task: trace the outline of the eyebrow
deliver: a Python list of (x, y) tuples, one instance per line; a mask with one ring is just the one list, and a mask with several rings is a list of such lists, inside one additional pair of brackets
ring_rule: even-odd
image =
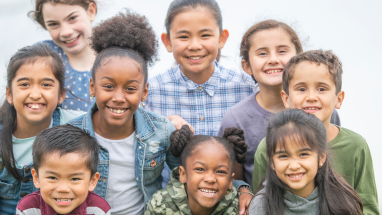
[(48, 170), (49, 171), (44, 172), (46, 173), (53, 174), (57, 175), (58, 173)]
[[(107, 79), (111, 81), (115, 81), (113, 80), (115, 79), (105, 76), (100, 79), (102, 80), (103, 79)], [(133, 82), (135, 82), (139, 84), (140, 82), (136, 80), (130, 80), (126, 82), (129, 84)]]
[[(29, 80), (32, 80), (30, 78), (25, 77), (17, 79), (17, 82)], [(55, 82), (54, 79), (48, 78), (44, 78), (41, 80), (45, 81), (49, 81), (54, 83)]]
[[(210, 28), (206, 28), (201, 30), (200, 29), (199, 33), (202, 32), (212, 32), (214, 31)], [(176, 34), (187, 33), (191, 33), (189, 31), (185, 30), (179, 30), (181, 31), (177, 31)]]
[[(74, 14), (75, 13), (79, 11), (75, 11), (69, 14), (69, 15), (64, 18), (64, 20), (68, 18)], [(55, 22), (57, 21), (54, 20), (49, 20), (45, 21), (46, 23)]]
[[(278, 46), (276, 47), (278, 48), (291, 48), (287, 45), (280, 45)], [(261, 50), (265, 50), (269, 48), (265, 47), (261, 47), (257, 49), (256, 48), (255, 52)]]
[[(298, 150), (299, 152), (308, 151), (313, 151), (309, 148), (305, 148)], [(278, 151), (276, 151), (275, 154), (280, 154), (287, 153), (288, 155), (287, 151), (283, 150), (285, 151), (280, 150)]]

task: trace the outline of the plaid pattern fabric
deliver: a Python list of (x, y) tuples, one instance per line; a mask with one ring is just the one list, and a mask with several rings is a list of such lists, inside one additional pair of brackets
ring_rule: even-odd
[(257, 86), (249, 75), (224, 68), (215, 61), (215, 69), (213, 74), (208, 81), (200, 85), (195, 83), (189, 79), (182, 73), (179, 65), (172, 67), (164, 73), (155, 76), (149, 79), (149, 94), (146, 101), (145, 109), (167, 116), (176, 115), (180, 116), (193, 126), (195, 130), (195, 134), (204, 135), (211, 135), (216, 136), (220, 127), (220, 123), (225, 113), (229, 108), (245, 98), (253, 94), (257, 91)]

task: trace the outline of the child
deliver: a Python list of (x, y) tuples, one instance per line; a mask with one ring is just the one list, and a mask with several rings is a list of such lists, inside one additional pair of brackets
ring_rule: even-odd
[(87, 131), (92, 136), (96, 138), (100, 145), (98, 172), (100, 173), (100, 179), (94, 191), (109, 202), (112, 214), (143, 214), (146, 204), (154, 193), (161, 188), (163, 164), (166, 160), (170, 167), (174, 168), (180, 164), (178, 159), (173, 156), (169, 150), (171, 132), (175, 129), (171, 122), (163, 116), (145, 110), (139, 107), (141, 101), (144, 102), (148, 93), (148, 65), (152, 64), (156, 58), (157, 50), (157, 41), (153, 30), (144, 16), (127, 11), (126, 13), (121, 13), (103, 22), (93, 30), (92, 41), (92, 47), (98, 54), (93, 67), (89, 91), (91, 96), (96, 98), (94, 103), (87, 114), (71, 121), (70, 123)]
[[(272, 20), (266, 20), (256, 24), (249, 28), (243, 37), (240, 48), (240, 55), (242, 58), (242, 68), (247, 74), (251, 75), (260, 88), (258, 92), (244, 99), (233, 107), (228, 109), (222, 120), (218, 136), (222, 136), (226, 127), (236, 127), (244, 130), (245, 139), (248, 146), (247, 157), (243, 165), (237, 164), (234, 169), (236, 179), (251, 183), (254, 160), (254, 156), (259, 143), (265, 136), (267, 122), (270, 116), (274, 113), (284, 109), (280, 93), (282, 90), (282, 76), (284, 68), (288, 61), (294, 56), (303, 51), (301, 43), (297, 35), (293, 29), (285, 23)], [(340, 126), (340, 121), (337, 112), (334, 112), (330, 122)]]
[[(297, 108), (309, 113), (313, 114), (322, 121), (326, 129), (326, 135), (329, 148), (334, 156), (331, 162), (333, 167), (357, 192), (362, 201), (364, 214), (379, 214), (378, 203), (378, 197), (375, 183), (373, 165), (369, 148), (365, 140), (358, 134), (345, 128), (330, 124), (331, 116), (335, 108), (340, 109), (344, 98), (344, 93), (341, 89), (342, 83), (342, 65), (336, 55), (329, 51), (316, 50), (302, 53), (292, 58), (285, 67), (283, 77), (283, 90), (281, 94), (284, 104), (286, 108)], [(264, 138), (260, 143), (255, 156), (253, 178), (253, 186), (258, 187), (264, 175), (267, 163), (266, 146)]]
[(340, 176), (333, 170), (328, 162), (326, 136), (326, 131), (322, 122), (315, 116), (298, 109), (291, 109), (282, 112), (275, 116), (270, 122), (267, 128), (266, 138), (268, 163), (267, 168), (265, 187), (256, 196), (252, 201), (249, 213), (255, 215), (261, 215), (306, 214), (317, 215), (322, 214), (331, 215), (340, 215), (344, 214), (351, 215), (362, 215), (362, 204), (361, 200), (354, 189)]
[(100, 176), (97, 170), (99, 145), (96, 140), (84, 131), (71, 125), (62, 125), (42, 131), (36, 138), (33, 145), (33, 167), (32, 172), (34, 185), (40, 190), (26, 196), (18, 203), (16, 215), (41, 215), (70, 214), (82, 215), (91, 214), (104, 215), (109, 214), (110, 207), (106, 201), (99, 196), (92, 192), (94, 189)]
[(65, 74), (66, 78), (65, 87), (71, 92), (66, 95), (66, 99), (62, 106), (65, 109), (88, 111), (89, 105), (89, 81), (91, 74), (91, 70), (96, 56), (89, 44), (89, 39), (91, 36), (91, 23), (94, 19), (97, 11), (96, 0), (36, 0), (35, 9), (31, 13), (35, 21), (39, 23), (42, 27), (48, 31), (52, 39), (43, 41), (40, 43), (48, 44), (51, 49), (59, 53), (63, 60), (65, 67)]
[(170, 149), (175, 157), (180, 157), (181, 165), (171, 171), (171, 181), (167, 184), (166, 188), (155, 193), (149, 203), (145, 215), (164, 214), (211, 214), (234, 215), (239, 213), (237, 192), (232, 183), (234, 174), (233, 169), (236, 160), (240, 163), (244, 161), (246, 153), (246, 145), (244, 141), (243, 131), (235, 128), (227, 128), (224, 134), (224, 138), (202, 135), (193, 136), (192, 132), (187, 125), (183, 125), (182, 129), (174, 131), (171, 135), (171, 145)]
[(65, 70), (60, 56), (45, 45), (39, 44), (25, 47), (17, 51), (12, 57), (8, 65), (7, 74), (6, 99), (0, 109), (0, 205), (0, 214), (5, 215), (14, 215), (18, 201), (24, 196), (37, 190), (33, 185), (32, 180), (31, 169), (33, 165), (32, 160), (32, 145), (36, 135), (46, 128), (64, 124), (68, 121), (83, 114), (82, 112), (64, 110), (59, 107), (65, 99), (64, 80)]

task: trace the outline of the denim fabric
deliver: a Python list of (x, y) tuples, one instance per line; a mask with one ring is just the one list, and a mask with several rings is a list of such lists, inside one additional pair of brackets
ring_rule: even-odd
[[(179, 159), (174, 157), (169, 150), (170, 142), (170, 133), (175, 130), (173, 125), (168, 119), (161, 115), (138, 108), (134, 114), (135, 130), (136, 135), (134, 140), (135, 160), (135, 173), (130, 173), (135, 175), (136, 181), (140, 189), (144, 195), (145, 202), (147, 203), (153, 194), (162, 188), (161, 184), (163, 179), (161, 174), (165, 160), (171, 169), (172, 169), (180, 165)], [(104, 198), (106, 197), (106, 192), (108, 184), (109, 173), (109, 153), (104, 147), (100, 146), (98, 170), (100, 174), (100, 178), (94, 192)], [(93, 113), (98, 110), (96, 104), (93, 104), (87, 114), (72, 120), (67, 123), (76, 126), (88, 132), (91, 136), (95, 137), (95, 134), (92, 119)]]
[[(16, 207), (19, 201), (25, 196), (38, 190), (34, 185), (32, 177), (31, 170), (33, 167), (32, 163), (26, 165), (21, 169), (19, 169), (19, 173), (24, 178), (20, 181), (17, 181), (8, 171), (4, 166), (0, 154), (0, 215), (14, 215), (16, 211)], [(58, 108), (53, 112), (53, 122), (52, 127), (60, 125), (60, 112)], [(0, 130), (3, 130), (1, 125)]]

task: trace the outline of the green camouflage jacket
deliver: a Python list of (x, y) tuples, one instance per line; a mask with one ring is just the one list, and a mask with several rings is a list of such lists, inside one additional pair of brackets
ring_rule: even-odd
[[(192, 215), (189, 205), (187, 195), (185, 189), (181, 188), (182, 184), (179, 180), (179, 167), (177, 167), (172, 170), (171, 175), (171, 179), (167, 185), (165, 189), (160, 190), (155, 193), (150, 200), (147, 205), (147, 210), (145, 211), (145, 215), (172, 214), (173, 215)], [(230, 191), (218, 204), (216, 208), (211, 215), (237, 215), (239, 212), (239, 207), (236, 188), (235, 190), (234, 186)]]

